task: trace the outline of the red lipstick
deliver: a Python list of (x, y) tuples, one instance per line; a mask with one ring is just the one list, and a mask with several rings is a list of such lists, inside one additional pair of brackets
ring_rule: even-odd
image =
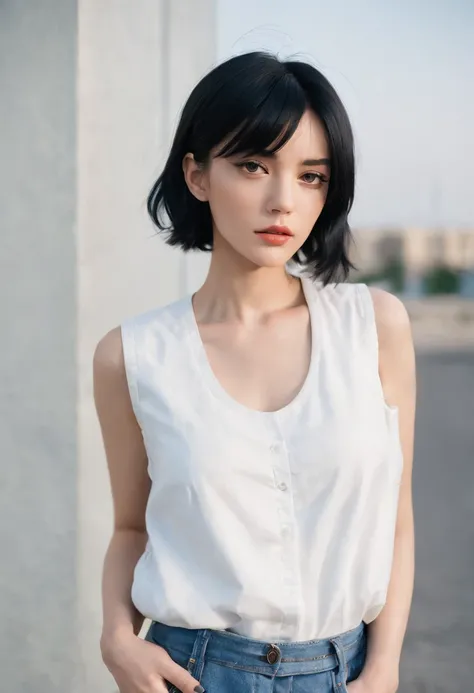
[(271, 245), (280, 246), (285, 244), (294, 235), (288, 227), (284, 226), (273, 225), (263, 229), (259, 230), (254, 233), (258, 234), (262, 239), (262, 240)]

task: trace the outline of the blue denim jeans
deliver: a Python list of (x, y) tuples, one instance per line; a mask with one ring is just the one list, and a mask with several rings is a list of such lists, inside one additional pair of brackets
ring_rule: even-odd
[[(359, 676), (365, 662), (367, 638), (365, 624), (361, 623), (357, 628), (328, 639), (293, 642), (268, 642), (252, 639), (228, 632), (205, 629), (194, 630), (169, 626), (153, 621), (145, 639), (164, 648), (176, 663), (185, 668), (197, 679), (208, 693), (347, 693), (346, 684)], [(169, 683), (169, 690), (176, 693), (178, 689)]]

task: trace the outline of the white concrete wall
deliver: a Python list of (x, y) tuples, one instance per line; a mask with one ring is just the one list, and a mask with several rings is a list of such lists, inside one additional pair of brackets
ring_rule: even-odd
[(100, 584), (102, 560), (111, 532), (111, 507), (108, 477), (92, 397), (91, 359), (99, 337), (125, 317), (178, 298), (192, 282), (195, 262), (184, 259), (182, 253), (167, 246), (155, 233), (145, 211), (146, 196), (165, 159), (178, 112), (191, 88), (212, 64), (214, 52), (214, 4), (212, 0), (197, 3), (192, 0), (142, 0), (138, 5), (127, 0), (101, 2), (82, 0), (79, 5), (78, 158), (78, 210), (77, 239), (79, 271), (78, 316), (79, 339), (78, 362), (79, 391), (78, 526), (78, 591), (80, 642), (83, 666), (80, 690), (113, 690), (113, 684), (99, 657), (98, 646), (101, 625)]

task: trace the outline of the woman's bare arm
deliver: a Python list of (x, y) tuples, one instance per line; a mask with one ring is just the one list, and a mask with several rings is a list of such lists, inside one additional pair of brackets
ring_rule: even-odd
[(137, 634), (143, 623), (143, 616), (137, 612), (131, 601), (131, 590), (134, 568), (146, 545), (145, 510), (150, 488), (150, 481), (147, 471), (147, 457), (140, 428), (133, 412), (126, 378), (120, 328), (116, 328), (102, 338), (96, 348), (93, 363), (94, 385), (94, 398), (101, 429), (109, 472), (113, 499), (114, 519), (113, 533), (104, 562), (102, 586), (103, 606), (103, 629), (101, 642), (103, 653), (121, 631), (128, 630)]
[[(399, 426), (403, 457), (403, 469), (400, 490), (396, 528), (393, 565), (386, 604), (379, 616), (369, 625), (368, 655), (360, 683), (366, 685), (361, 691), (376, 691), (380, 693), (392, 693), (398, 689), (399, 666), (402, 647), (407, 625), (412, 598), (414, 577), (414, 522), (412, 498), (412, 474), (416, 397), (415, 357), (408, 314), (402, 302), (396, 296), (381, 290), (371, 289), (375, 309), (379, 346), (379, 370), (386, 402), (399, 409)], [(355, 681), (348, 690), (360, 691)]]
[(103, 626), (101, 645), (103, 660), (123, 693), (163, 693), (168, 690), (167, 681), (184, 693), (204, 690), (185, 668), (177, 664), (163, 648), (137, 637), (144, 620), (132, 604), (131, 593), (134, 568), (145, 547), (147, 539), (145, 520), (145, 511), (151, 484), (147, 469), (148, 463), (141, 432), (132, 408), (126, 377), (120, 328), (110, 331), (99, 343), (94, 354), (94, 396), (103, 438), (113, 496), (114, 518), (113, 535), (105, 558), (103, 574)]

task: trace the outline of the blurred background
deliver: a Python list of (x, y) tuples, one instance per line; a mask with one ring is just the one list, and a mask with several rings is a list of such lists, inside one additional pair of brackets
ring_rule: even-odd
[(415, 593), (402, 664), (401, 693), (459, 693), (472, 689), (474, 666), (474, 208), (472, 165), (474, 158), (474, 5), (471, 0), (400, 0), (396, 1), (240, 0), (0, 0), (0, 267), (1, 271), (0, 414), (0, 667), (3, 690), (14, 693), (110, 693), (117, 689), (100, 660), (100, 579), (103, 556), (111, 533), (111, 504), (106, 466), (92, 398), (92, 354), (100, 337), (128, 316), (172, 300), (197, 288), (206, 273), (207, 255), (182, 255), (158, 239), (145, 213), (145, 196), (163, 164), (180, 109), (193, 86), (214, 63), (238, 53), (262, 48), (312, 61), (331, 80), (347, 107), (356, 135), (358, 166), (356, 203), (351, 218), (355, 238), (354, 259), (359, 269), (350, 279), (384, 286), (402, 297), (411, 315), (418, 360), (418, 408), (414, 473), (417, 567)]

